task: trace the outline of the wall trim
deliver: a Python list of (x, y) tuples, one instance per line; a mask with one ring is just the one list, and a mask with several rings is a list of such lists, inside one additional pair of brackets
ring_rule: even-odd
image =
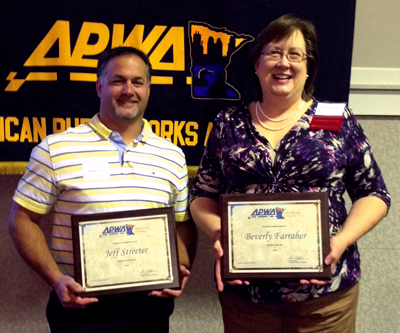
[(351, 74), (349, 100), (349, 107), (353, 110), (356, 115), (367, 115), (390, 116), (400, 116), (400, 68), (381, 68), (359, 67), (353, 67), (351, 70)]

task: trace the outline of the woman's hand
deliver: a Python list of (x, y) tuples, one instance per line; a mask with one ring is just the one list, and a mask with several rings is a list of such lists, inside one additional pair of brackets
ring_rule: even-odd
[(217, 240), (214, 245), (214, 251), (216, 260), (215, 269), (215, 274), (217, 286), (219, 292), (222, 292), (224, 288), (224, 285), (222, 281), (221, 274), (221, 259), (223, 255), (223, 250), (219, 240)]
[[(335, 236), (330, 239), (330, 252), (326, 257), (324, 261), (326, 265), (330, 265), (332, 273), (334, 271), (337, 263), (344, 252), (348, 246), (348, 245), (345, 239), (339, 233)], [(325, 285), (331, 282), (329, 281), (313, 279), (309, 280), (302, 279), (300, 282), (302, 284), (309, 285), (307, 284)]]
[(324, 261), (326, 265), (330, 265), (333, 272), (335, 268), (337, 263), (342, 255), (349, 245), (342, 235), (340, 233), (330, 239), (330, 247), (331, 251), (330, 252), (327, 256)]
[[(215, 272), (217, 287), (219, 292), (222, 292), (224, 288), (224, 283), (222, 282), (221, 273), (221, 259), (223, 255), (223, 250), (219, 239), (217, 239), (214, 245), (214, 249), (216, 260)], [(226, 283), (230, 284), (231, 285), (243, 285), (241, 284), (249, 285), (249, 281), (235, 280), (233, 281), (227, 281)]]
[[(220, 207), (219, 203), (212, 199), (205, 197), (200, 197), (193, 200), (190, 206), (192, 217), (199, 228), (209, 236), (214, 242), (214, 252), (216, 261), (215, 268), (215, 274), (218, 291), (222, 292), (224, 288), (224, 284), (221, 277), (221, 259), (223, 256), (223, 250), (220, 242), (221, 236), (221, 230)], [(233, 281), (225, 282), (231, 285), (239, 285), (244, 284), (249, 285), (248, 281), (235, 280)]]

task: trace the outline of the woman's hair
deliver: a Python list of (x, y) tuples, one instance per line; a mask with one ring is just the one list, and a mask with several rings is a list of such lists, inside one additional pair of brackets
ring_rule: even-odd
[[(273, 21), (260, 32), (257, 37), (254, 45), (250, 52), (250, 58), (254, 64), (258, 61), (264, 46), (274, 41), (280, 41), (291, 36), (296, 30), (300, 30), (304, 37), (306, 47), (307, 61), (307, 74), (309, 75), (306, 81), (302, 94), (302, 98), (306, 101), (310, 100), (314, 91), (314, 85), (313, 85), (317, 70), (318, 62), (317, 39), (314, 25), (309, 21), (303, 20), (292, 14), (286, 14)], [(262, 92), (258, 77), (255, 76), (256, 82), (256, 99), (262, 101)]]

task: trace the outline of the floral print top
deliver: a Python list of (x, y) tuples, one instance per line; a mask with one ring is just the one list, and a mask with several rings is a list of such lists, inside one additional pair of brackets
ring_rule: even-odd
[[(329, 193), (329, 229), (331, 238), (339, 231), (347, 216), (343, 194), (347, 190), (352, 202), (367, 196), (376, 196), (390, 206), (390, 198), (379, 168), (374, 158), (368, 141), (361, 127), (353, 114), (347, 107), (344, 111), (344, 120), (340, 131), (308, 129), (319, 102), (314, 99), (312, 105), (283, 138), (278, 146), (273, 149), (267, 139), (259, 134), (252, 122), (248, 106), (239, 105), (220, 112), (217, 116), (200, 164), (192, 189), (191, 200), (200, 197), (207, 197), (219, 201), (219, 195), (226, 193), (271, 193), (325, 191)], [(304, 285), (291, 281), (254, 282), (249, 286), (226, 286), (227, 289), (255, 302), (293, 302), (305, 300), (338, 290), (353, 286), (360, 280), (360, 256), (355, 243), (344, 252), (335, 269), (331, 283), (324, 286)]]

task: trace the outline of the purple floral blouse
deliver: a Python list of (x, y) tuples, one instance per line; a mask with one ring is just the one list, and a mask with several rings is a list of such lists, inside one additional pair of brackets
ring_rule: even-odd
[[(314, 99), (312, 105), (284, 137), (274, 150), (267, 139), (259, 134), (254, 126), (247, 106), (239, 105), (220, 112), (217, 116), (200, 164), (199, 170), (193, 184), (191, 200), (200, 197), (207, 197), (219, 202), (219, 195), (226, 193), (269, 193), (325, 191), (329, 193), (329, 227), (331, 238), (339, 231), (347, 216), (343, 194), (347, 190), (352, 201), (368, 196), (376, 196), (390, 206), (390, 198), (379, 168), (374, 158), (367, 138), (352, 112), (347, 107), (344, 112), (344, 120), (340, 131), (308, 129), (319, 102)], [(227, 289), (255, 302), (296, 302), (319, 296), (328, 293), (353, 286), (360, 280), (360, 256), (355, 243), (344, 252), (335, 269), (331, 283), (324, 286), (307, 286), (291, 281), (281, 281), (253, 283), (249, 286), (226, 286)]]

